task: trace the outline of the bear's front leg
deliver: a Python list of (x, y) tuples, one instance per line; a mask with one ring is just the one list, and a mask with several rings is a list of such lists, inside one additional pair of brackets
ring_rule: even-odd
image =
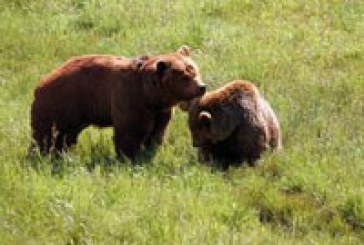
[(143, 125), (140, 125), (140, 121), (139, 123), (132, 123), (125, 125), (116, 125), (114, 131), (114, 140), (115, 148), (118, 158), (122, 158), (124, 155), (129, 158), (134, 162), (141, 151), (143, 143), (144, 143), (146, 138), (150, 133), (151, 130), (150, 123), (147, 123)]
[(148, 146), (152, 145), (154, 143), (158, 145), (162, 144), (165, 133), (169, 122), (172, 116), (172, 109), (168, 109), (170, 110), (163, 111), (156, 115), (153, 129), (148, 139), (146, 140), (145, 145)]
[(199, 161), (200, 161), (208, 165), (211, 165), (213, 161), (213, 156), (211, 151), (211, 147), (209, 146), (203, 146), (198, 149), (198, 157)]

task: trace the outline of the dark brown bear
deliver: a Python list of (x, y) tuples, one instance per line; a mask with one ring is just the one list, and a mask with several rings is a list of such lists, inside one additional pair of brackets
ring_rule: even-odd
[(31, 120), (32, 136), (41, 153), (60, 152), (76, 143), (79, 133), (91, 124), (101, 127), (113, 126), (115, 148), (118, 156), (126, 156), (133, 159), (137, 156), (143, 146), (149, 145), (153, 142), (161, 143), (168, 123), (172, 115), (172, 107), (178, 103), (204, 94), (206, 87), (202, 81), (196, 64), (190, 59), (188, 48), (184, 46), (174, 53), (149, 57), (145, 56), (138, 59), (133, 59), (102, 55), (83, 56), (72, 58), (62, 66), (56, 69), (39, 84), (34, 93), (35, 98), (31, 110)]
[(189, 107), (189, 125), (193, 140), (193, 146), (199, 148), (199, 153), (202, 161), (207, 162), (214, 160), (222, 164), (222, 168), (226, 168), (231, 164), (239, 164), (246, 160), (251, 166), (259, 158), (264, 151), (270, 148), (274, 149), (281, 148), (281, 138), (280, 127), (276, 116), (269, 104), (260, 94), (254, 84), (246, 81), (237, 80), (229, 83), (215, 91), (207, 93), (202, 97), (191, 101), (189, 106), (186, 102), (180, 107), (185, 108)]

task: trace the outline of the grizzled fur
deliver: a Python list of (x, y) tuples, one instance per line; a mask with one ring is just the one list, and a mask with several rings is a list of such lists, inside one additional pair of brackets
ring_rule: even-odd
[(225, 169), (231, 164), (239, 164), (246, 160), (251, 165), (260, 157), (262, 153), (268, 149), (277, 149), (282, 148), (280, 127), (276, 116), (268, 102), (261, 96), (255, 85), (247, 81), (238, 80), (229, 83), (215, 91), (207, 93), (203, 96), (182, 104), (182, 109), (189, 108), (189, 125), (192, 136), (194, 147), (198, 147), (200, 156), (204, 162), (209, 162), (216, 160), (222, 164)]

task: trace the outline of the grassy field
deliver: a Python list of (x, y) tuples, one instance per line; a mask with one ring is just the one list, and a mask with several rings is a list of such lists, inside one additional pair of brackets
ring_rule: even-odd
[[(364, 4), (361, 0), (304, 1), (202, 0), (159, 1), (75, 0), (0, 0), (0, 244), (277, 244), (364, 244)], [(39, 79), (72, 56), (93, 53), (106, 53), (129, 56), (164, 53), (173, 51), (183, 44), (187, 44), (195, 50), (193, 57), (202, 70), (204, 79), (211, 90), (231, 80), (243, 78), (254, 81), (278, 114), (283, 132), (284, 151), (278, 154), (265, 155), (256, 167), (233, 168), (226, 172), (214, 171), (198, 162), (196, 152), (192, 147), (185, 114), (177, 109), (165, 142), (152, 160), (146, 160), (136, 167), (116, 161), (111, 139), (112, 131), (90, 128), (83, 132), (78, 146), (58, 160), (26, 156), (30, 140), (29, 111), (34, 89)]]

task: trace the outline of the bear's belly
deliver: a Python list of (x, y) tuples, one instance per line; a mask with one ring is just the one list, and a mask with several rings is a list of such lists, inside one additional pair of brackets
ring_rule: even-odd
[(92, 120), (91, 121), (90, 125), (96, 126), (99, 127), (110, 127), (112, 126), (112, 122), (111, 118), (95, 118)]

